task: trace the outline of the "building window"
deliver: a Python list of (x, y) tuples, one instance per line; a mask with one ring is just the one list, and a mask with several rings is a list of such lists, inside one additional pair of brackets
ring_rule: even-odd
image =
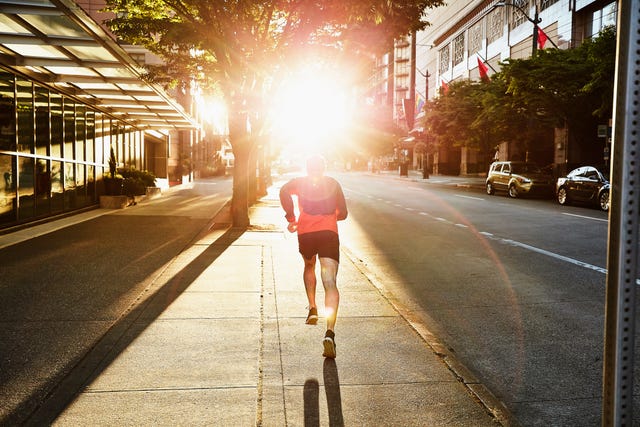
[(465, 40), (463, 32), (454, 38), (453, 43), (453, 64), (454, 66), (463, 62), (464, 58), (464, 42)]
[(439, 51), (439, 60), (440, 58), (439, 69), (440, 73), (443, 73), (449, 70), (450, 54), (450, 46), (448, 43), (446, 46)]
[(16, 82), (18, 133), (18, 144), (17, 148), (19, 152), (31, 154), (34, 152), (34, 135), (33, 94), (33, 83), (27, 79), (18, 78)]
[(558, 2), (560, 0), (542, 0), (540, 4), (540, 10), (544, 10), (551, 6), (552, 5)]
[(469, 46), (468, 48), (469, 56), (478, 52), (482, 49), (483, 29), (483, 22), (482, 20), (469, 28), (468, 33), (468, 44)]
[(617, 10), (615, 1), (613, 2), (603, 8), (596, 11), (592, 15), (590, 36), (592, 37), (597, 36), (600, 31), (609, 26), (615, 26), (616, 24)]
[(488, 45), (495, 41), (501, 38), (503, 34), (504, 28), (504, 17), (503, 13), (502, 8), (495, 8), (497, 9), (487, 15), (487, 39)]
[(529, 0), (513, 0), (512, 15), (512, 21), (513, 27), (517, 27), (527, 21), (527, 18), (525, 14), (529, 11), (530, 7)]
[(144, 163), (144, 143), (141, 130), (131, 128), (125, 129), (123, 123), (112, 120), (119, 126), (109, 127), (110, 119), (88, 105), (61, 94), (54, 90), (0, 68), (0, 228), (96, 204), (98, 199), (98, 176), (102, 174), (112, 140), (118, 156), (119, 166), (126, 164), (140, 169)]
[(35, 138), (36, 154), (40, 156), (46, 156), (50, 154), (49, 144), (51, 139), (50, 132), (49, 94), (49, 92), (46, 88), (36, 85), (34, 86), (35, 100)]

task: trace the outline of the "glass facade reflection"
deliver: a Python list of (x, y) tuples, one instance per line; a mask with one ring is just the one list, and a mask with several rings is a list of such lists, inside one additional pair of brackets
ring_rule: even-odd
[(143, 169), (145, 152), (142, 132), (77, 100), (4, 69), (0, 69), (0, 230), (45, 217), (93, 206), (99, 204), (99, 195), (103, 193), (101, 178), (108, 172), (109, 147), (113, 146), (119, 165)]

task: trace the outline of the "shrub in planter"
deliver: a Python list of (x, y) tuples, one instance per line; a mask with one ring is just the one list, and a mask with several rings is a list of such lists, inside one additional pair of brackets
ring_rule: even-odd
[(111, 196), (115, 196), (122, 195), (123, 187), (123, 176), (117, 173), (117, 161), (115, 157), (115, 152), (112, 146), (110, 150), (110, 155), (108, 163), (109, 165), (109, 175), (104, 177), (103, 176), (103, 180), (105, 188), (105, 194)]
[(123, 194), (123, 189), (124, 179), (121, 177), (115, 176), (117, 177), (104, 177), (103, 179), (105, 190), (105, 195), (112, 196), (117, 196)]
[(146, 187), (145, 182), (137, 178), (130, 177), (124, 178), (123, 187), (123, 193), (128, 196), (137, 196), (146, 194)]
[(125, 178), (131, 178), (137, 180), (143, 181), (145, 187), (154, 187), (156, 178), (154, 174), (148, 171), (141, 171), (134, 168), (122, 168), (117, 172)]
[(146, 195), (146, 187), (155, 187), (155, 175), (147, 171), (141, 171), (134, 168), (122, 168), (117, 172), (124, 177), (123, 192), (128, 196)]

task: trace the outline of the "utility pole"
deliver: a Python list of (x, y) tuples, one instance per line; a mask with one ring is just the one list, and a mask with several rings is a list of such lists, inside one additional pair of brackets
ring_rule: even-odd
[(495, 4), (494, 7), (509, 6), (516, 8), (527, 20), (533, 24), (532, 45), (532, 57), (535, 57), (537, 54), (538, 38), (538, 32), (539, 24), (543, 21), (539, 18), (539, 14), (537, 2), (534, 2), (534, 16), (532, 19), (525, 10), (520, 6), (516, 4), (502, 1)]
[(539, 30), (538, 25), (541, 21), (539, 15), (537, 3), (535, 3), (534, 8), (534, 18), (532, 19), (525, 15), (529, 21), (533, 23), (532, 46), (532, 58), (535, 58), (537, 54), (538, 40), (538, 32)]
[(425, 72), (424, 76), (425, 78), (425, 103), (428, 101), (429, 97), (429, 80), (430, 74), (428, 70), (428, 68)]
[(640, 205), (640, 152), (637, 148), (640, 128), (636, 118), (640, 111), (638, 105), (640, 89), (637, 73), (640, 55), (636, 47), (640, 41), (640, 8), (635, 0), (619, 0), (618, 5), (616, 67), (614, 102), (610, 206), (609, 220), (604, 342), (602, 427), (634, 425), (633, 414), (633, 393), (635, 325), (636, 321), (635, 300), (638, 273)]

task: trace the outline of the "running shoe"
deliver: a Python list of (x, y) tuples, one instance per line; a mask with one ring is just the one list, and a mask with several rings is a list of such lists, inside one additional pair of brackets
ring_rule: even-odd
[(333, 331), (327, 329), (325, 336), (323, 340), (323, 345), (324, 349), (323, 356), (329, 358), (336, 358), (336, 352), (335, 335)]
[(306, 324), (313, 325), (317, 324), (318, 319), (317, 308), (314, 307), (309, 309), (308, 315), (306, 319)]

